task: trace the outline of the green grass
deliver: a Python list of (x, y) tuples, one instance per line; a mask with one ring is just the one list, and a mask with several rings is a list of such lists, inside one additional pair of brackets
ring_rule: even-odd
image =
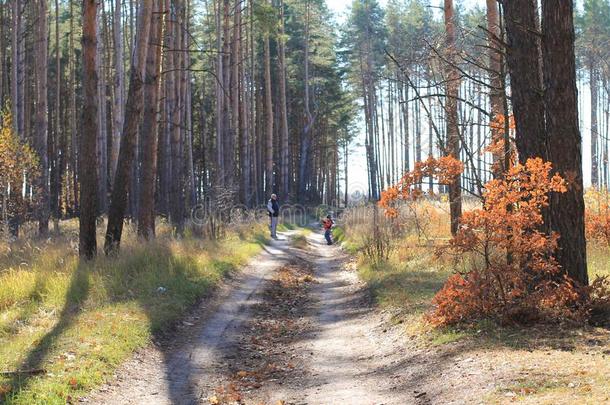
[(351, 254), (356, 254), (361, 246), (356, 242), (350, 238), (348, 238), (343, 227), (338, 226), (332, 227), (332, 232), (333, 240), (337, 243), (341, 244), (342, 247)]
[(47, 241), (38, 241), (40, 248), (28, 242), (6, 247), (0, 261), (0, 371), (45, 370), (43, 375), (16, 374), (0, 376), (0, 396), (5, 404), (61, 404), (85, 394), (111, 377), (115, 368), (136, 350), (148, 344), (152, 337), (169, 328), (202, 297), (209, 293), (227, 276), (259, 251), (264, 240), (265, 227), (255, 226), (232, 234), (221, 242), (210, 242), (189, 238), (178, 241), (162, 235), (154, 242), (144, 244), (128, 238), (123, 245), (120, 256), (112, 258), (100, 257), (93, 263), (79, 263), (73, 244), (73, 235), (66, 234)]
[(298, 233), (294, 234), (291, 238), (291, 246), (292, 246), (299, 249), (307, 249), (309, 245), (309, 244), (307, 240), (307, 236), (312, 232), (310, 229), (306, 228), (299, 228)]

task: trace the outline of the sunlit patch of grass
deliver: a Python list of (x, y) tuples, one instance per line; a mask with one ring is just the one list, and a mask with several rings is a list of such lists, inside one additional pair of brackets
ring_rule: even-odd
[(48, 240), (26, 240), (1, 247), (0, 266), (0, 370), (19, 372), (39, 369), (45, 371), (42, 375), (17, 374), (0, 376), (0, 393), (5, 393), (4, 402), (8, 404), (43, 404), (66, 403), (69, 398), (77, 398), (111, 377), (114, 369), (136, 349), (145, 346), (154, 335), (168, 329), (199, 299), (210, 292), (229, 274), (258, 252), (265, 241), (264, 226), (250, 225), (238, 232), (232, 232), (225, 240), (214, 242), (191, 238), (173, 240), (162, 224), (156, 241), (148, 243), (138, 242), (132, 227), (127, 226), (121, 253), (116, 257), (100, 257), (92, 263), (79, 263), (75, 248), (72, 224), (68, 223), (63, 233)]
[(357, 242), (347, 237), (344, 228), (339, 226), (332, 227), (332, 236), (335, 243), (339, 243), (345, 250), (351, 254), (356, 254), (360, 247)]
[(610, 276), (610, 248), (604, 245), (592, 242), (589, 242), (587, 248), (587, 261), (590, 279), (592, 279), (598, 276)]
[(298, 249), (307, 249), (309, 245), (308, 241), (307, 240), (307, 235), (305, 231), (304, 231), (292, 236), (291, 241), (291, 246), (292, 246)]
[(486, 402), (492, 403), (557, 404), (601, 404), (610, 403), (610, 385), (607, 378), (610, 372), (610, 364), (605, 357), (610, 350), (610, 337), (607, 330), (600, 329), (561, 331), (548, 329), (538, 331), (522, 331), (520, 340), (526, 345), (519, 347), (510, 347), (498, 346), (493, 350), (494, 360), (499, 364), (510, 364), (512, 370), (512, 377), (487, 396)]

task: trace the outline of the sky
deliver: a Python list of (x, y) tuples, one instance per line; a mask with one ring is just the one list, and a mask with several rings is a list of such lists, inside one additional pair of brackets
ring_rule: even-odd
[[(350, 149), (348, 172), (348, 186), (350, 195), (356, 192), (368, 193), (368, 177), (364, 145), (364, 128), (360, 126), (360, 132)], [(583, 138), (582, 150), (583, 152), (583, 167), (584, 181), (586, 186), (591, 185), (591, 169), (590, 156), (588, 152), (590, 149), (590, 135), (586, 132), (590, 130), (590, 121), (589, 114), (590, 108), (588, 87), (584, 85), (584, 88), (579, 88), (579, 117), (581, 121), (581, 126)], [(353, 0), (326, 0), (329, 9), (333, 11), (339, 23), (345, 21), (347, 13)], [(456, 3), (465, 7), (470, 8), (478, 5), (482, 7), (486, 6), (486, 0), (456, 0)], [(432, 0), (431, 4), (435, 6), (441, 6), (444, 0)], [(576, 7), (582, 7), (582, 0), (576, 0)], [(387, 2), (387, 0), (378, 0), (383, 7)], [(343, 180), (340, 187), (343, 188)]]

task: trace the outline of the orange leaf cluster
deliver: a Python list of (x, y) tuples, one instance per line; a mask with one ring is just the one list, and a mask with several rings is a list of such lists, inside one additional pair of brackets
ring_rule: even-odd
[(473, 269), (467, 273), (453, 275), (433, 300), (435, 308), (429, 318), (433, 324), (445, 325), (471, 321), (482, 318), (494, 318), (499, 320), (524, 323), (537, 320), (579, 319), (582, 315), (582, 295), (569, 279), (560, 274), (560, 268), (553, 256), (557, 246), (558, 234), (547, 235), (539, 230), (543, 223), (542, 210), (549, 205), (549, 194), (566, 192), (566, 183), (559, 175), (551, 175), (551, 164), (538, 158), (528, 160), (525, 165), (518, 164), (509, 169), (502, 179), (496, 179), (486, 183), (483, 208), (464, 213), (458, 233), (451, 241), (449, 249), (455, 254), (473, 259)]
[(610, 247), (610, 193), (606, 190), (603, 191), (591, 189), (586, 194), (587, 204), (586, 215), (586, 231), (587, 239), (602, 243), (609, 247)]
[[(500, 114), (496, 116), (494, 120), (490, 122), (490, 126), (492, 130), (492, 131), (501, 132), (503, 133), (505, 129), (506, 119), (505, 115), (501, 114)], [(514, 118), (514, 116), (510, 114), (508, 118), (509, 130), (515, 130), (516, 126)]]
[(0, 203), (6, 202), (6, 212), (10, 215), (16, 215), (24, 213), (27, 208), (27, 202), (23, 200), (22, 189), (25, 177), (29, 181), (33, 180), (39, 175), (37, 155), (29, 145), (21, 141), (13, 130), (12, 120), (9, 112), (4, 112), (0, 117), (0, 197)]
[[(494, 161), (492, 165), (492, 172), (497, 173), (503, 171), (504, 158), (507, 152), (505, 145), (505, 131), (506, 117), (503, 115), (497, 115), (494, 120), (490, 122), (490, 127), (492, 132), (491, 143), (484, 149), (483, 153), (491, 153), (494, 157)], [(515, 123), (514, 116), (510, 115), (508, 119), (509, 139), (509, 168), (515, 164), (517, 158), (516, 149), (514, 146), (514, 140), (512, 134), (516, 128)]]
[(379, 206), (384, 208), (386, 217), (393, 218), (398, 216), (397, 204), (402, 201), (412, 201), (416, 200), (424, 195), (423, 191), (415, 187), (420, 184), (427, 178), (434, 178), (440, 184), (448, 184), (463, 172), (464, 167), (462, 162), (451, 156), (447, 156), (436, 158), (431, 156), (426, 160), (421, 162), (417, 162), (413, 170), (405, 173), (398, 183), (382, 191)]

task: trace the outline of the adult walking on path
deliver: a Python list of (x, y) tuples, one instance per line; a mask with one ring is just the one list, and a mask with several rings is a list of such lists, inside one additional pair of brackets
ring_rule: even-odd
[(270, 200), (268, 202), (267, 207), (270, 219), (270, 227), (271, 237), (278, 240), (276, 231), (279, 219), (279, 212), (280, 210), (277, 195), (272, 193)]

